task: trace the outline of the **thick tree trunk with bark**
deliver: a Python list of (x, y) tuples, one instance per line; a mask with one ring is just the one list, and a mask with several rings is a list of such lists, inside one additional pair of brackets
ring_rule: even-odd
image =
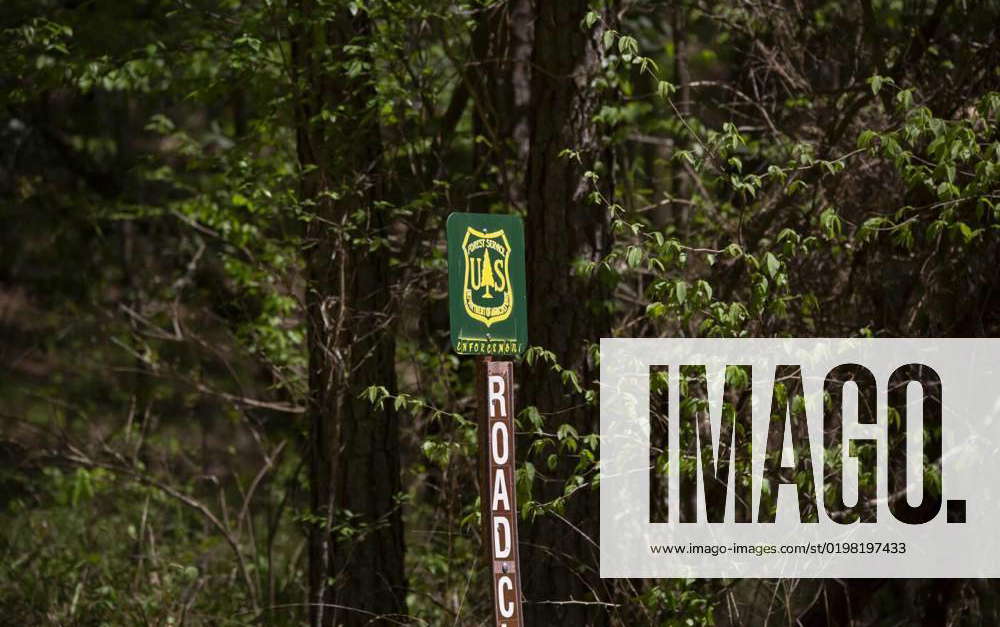
[(475, 196), (473, 210), (486, 209), (498, 200), (515, 209), (525, 210), (524, 167), (528, 157), (530, 139), (531, 69), (534, 14), (531, 0), (510, 0), (481, 10), (472, 42), (475, 64), (467, 74), (466, 80), (472, 87), (474, 110), (473, 122), (476, 134), (487, 140), (475, 146), (477, 168), (489, 174), (488, 180), (497, 186), (498, 194), (487, 193)]
[[(401, 490), (397, 415), (390, 402), (376, 408), (363, 392), (374, 384), (395, 392), (394, 344), (387, 251), (369, 247), (371, 242), (387, 236), (384, 212), (374, 204), (382, 197), (381, 144), (375, 107), (373, 81), (366, 72), (348, 75), (345, 68), (353, 56), (367, 53), (344, 51), (344, 45), (361, 43), (370, 36), (370, 23), (363, 10), (352, 16), (346, 11), (322, 15), (311, 0), (299, 2), (292, 37), (297, 86), (297, 151), (302, 171), (301, 190), (304, 209), (315, 214), (308, 224), (305, 243), (309, 345), (309, 399), (312, 514), (309, 545), (310, 619), (313, 625), (359, 625), (382, 624), (374, 617), (405, 614), (404, 544), (398, 496)], [(371, 58), (359, 58), (368, 68)]]
[[(603, 71), (602, 23), (586, 29), (582, 23), (589, 8), (585, 0), (539, 1), (535, 8), (535, 38), (532, 60), (530, 152), (526, 182), (528, 211), (526, 227), (530, 342), (552, 351), (561, 365), (577, 372), (584, 387), (597, 379), (596, 363), (588, 357), (585, 343), (609, 334), (611, 320), (605, 301), (611, 293), (596, 275), (580, 276), (573, 270), (576, 260), (597, 261), (609, 252), (611, 241), (608, 207), (589, 198), (595, 185), (584, 176), (587, 171), (600, 171), (602, 192), (607, 193), (610, 174), (598, 166), (604, 148), (594, 119), (602, 98), (594, 79)], [(607, 622), (607, 612), (598, 602), (608, 600), (597, 571), (598, 492), (584, 488), (569, 499), (563, 519), (550, 514), (525, 525), (522, 537), (526, 625), (599, 625)], [(581, 435), (598, 431), (597, 407), (588, 407), (547, 365), (538, 363), (523, 379), (524, 403), (537, 406), (553, 429), (563, 421), (572, 424)], [(563, 494), (566, 479), (572, 474), (578, 460), (566, 452), (551, 474), (536, 463), (542, 478), (536, 480), (534, 498), (545, 502)], [(573, 157), (562, 153), (568, 149), (574, 151)]]

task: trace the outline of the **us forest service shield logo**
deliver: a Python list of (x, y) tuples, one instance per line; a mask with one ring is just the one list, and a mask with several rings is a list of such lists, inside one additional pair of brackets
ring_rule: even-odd
[(509, 270), (511, 247), (504, 229), (486, 233), (468, 226), (463, 240), (462, 249), (464, 260), (463, 305), (468, 316), (483, 323), (488, 327), (495, 323), (503, 321), (510, 317), (514, 307), (514, 294), (511, 283)]
[(454, 212), (447, 218), (448, 302), (451, 344), (456, 353), (463, 355), (519, 355), (527, 348), (527, 304), (525, 246), (522, 219), (512, 215)]

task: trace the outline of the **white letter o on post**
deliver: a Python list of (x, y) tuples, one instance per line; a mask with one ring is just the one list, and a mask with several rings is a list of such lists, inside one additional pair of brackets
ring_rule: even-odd
[[(507, 462), (509, 455), (509, 434), (506, 423), (499, 421), (494, 423), (491, 429), (491, 439), (493, 460), (496, 465), (501, 465)], [(499, 448), (502, 433), (503, 446), (502, 457)]]

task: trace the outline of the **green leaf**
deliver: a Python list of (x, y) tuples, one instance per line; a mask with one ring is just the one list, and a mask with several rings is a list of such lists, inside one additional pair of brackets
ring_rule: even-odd
[(636, 55), (638, 52), (638, 45), (637, 40), (633, 37), (627, 35), (619, 37), (618, 45), (619, 51), (624, 55)]
[(872, 75), (867, 81), (871, 87), (872, 93), (873, 95), (877, 95), (881, 89), (885, 84), (895, 84), (892, 78), (876, 75)]
[(687, 286), (686, 282), (682, 281), (677, 281), (675, 285), (675, 296), (679, 305), (683, 305), (685, 303), (687, 294)]
[(857, 143), (857, 147), (861, 148), (870, 149), (872, 148), (875, 140), (878, 136), (875, 132), (869, 129), (866, 129), (859, 134)]
[(657, 88), (657, 92), (660, 97), (664, 99), (668, 99), (676, 90), (676, 86), (669, 82), (662, 80), (658, 82)]
[(603, 43), (605, 50), (609, 49), (613, 46), (616, 33), (612, 30), (606, 30), (603, 35)]
[(642, 251), (640, 247), (632, 245), (627, 249), (626, 258), (627, 264), (631, 267), (637, 267), (640, 263), (642, 259)]
[(820, 224), (829, 239), (839, 236), (842, 231), (842, 225), (839, 217), (832, 208), (827, 208), (820, 214)]
[(765, 268), (769, 276), (773, 278), (776, 276), (780, 268), (780, 262), (775, 255), (768, 251), (764, 256)]
[(541, 429), (543, 422), (542, 416), (537, 407), (532, 405), (527, 407), (522, 411), (522, 415), (535, 430)]
[(778, 242), (783, 242), (787, 240), (791, 241), (793, 243), (798, 243), (800, 237), (798, 233), (791, 229), (786, 227), (780, 232), (776, 238)]
[(776, 180), (785, 181), (787, 177), (787, 173), (781, 168), (775, 165), (771, 165), (768, 167), (767, 174), (768, 176)]
[(913, 104), (913, 89), (902, 89), (896, 96), (896, 102), (900, 104), (903, 108), (908, 109), (912, 108)]
[(394, 408), (398, 411), (404, 408), (406, 404), (407, 400), (407, 394), (399, 394), (396, 398), (394, 402)]
[(568, 438), (574, 438), (578, 437), (578, 433), (576, 429), (571, 424), (567, 423), (563, 423), (558, 427), (556, 435), (558, 440), (562, 441)]
[(969, 225), (963, 222), (957, 222), (953, 227), (962, 237), (964, 242), (968, 243), (974, 238), (976, 234)]
[(575, 371), (567, 369), (562, 371), (561, 376), (564, 385), (567, 384), (571, 385), (575, 391), (579, 393), (583, 391), (579, 384), (578, 378)]

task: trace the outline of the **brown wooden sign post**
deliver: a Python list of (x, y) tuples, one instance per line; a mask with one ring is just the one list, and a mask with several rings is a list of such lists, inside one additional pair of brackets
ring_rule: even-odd
[(496, 627), (523, 627), (518, 543), (515, 473), (513, 376), (513, 363), (509, 361), (494, 361), (489, 357), (481, 357), (478, 363), (476, 382), (478, 388), (480, 449), (480, 488), (484, 536), (493, 598)]
[(497, 627), (523, 627), (522, 598), (518, 552), (514, 436), (513, 362), (492, 360), (495, 355), (520, 355), (527, 347), (526, 276), (523, 224), (518, 216), (474, 213), (452, 213), (447, 220), (449, 283), (449, 309), (452, 345), (457, 354), (478, 356), (475, 384), (479, 411), (480, 477), (484, 547)]

